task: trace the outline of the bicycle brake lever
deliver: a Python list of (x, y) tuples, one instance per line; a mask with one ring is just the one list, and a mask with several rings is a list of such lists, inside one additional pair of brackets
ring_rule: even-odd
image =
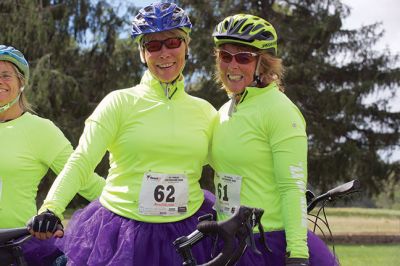
[(272, 251), (268, 245), (266, 241), (263, 227), (261, 221), (259, 221), (258, 224), (258, 228), (260, 235), (260, 241), (262, 246), (268, 251), (272, 253)]
[(254, 223), (256, 220), (256, 218), (254, 212), (253, 212), (251, 216), (251, 221), (249, 218), (245, 223), (245, 227), (247, 235), (246, 239), (245, 239), (247, 246), (249, 246), (251, 250), (255, 253), (259, 255), (261, 255), (261, 253), (257, 248), (255, 244), (254, 234), (253, 233)]

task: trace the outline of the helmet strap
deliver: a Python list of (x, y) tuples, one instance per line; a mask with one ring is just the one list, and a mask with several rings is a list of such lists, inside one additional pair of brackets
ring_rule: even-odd
[(16, 103), (17, 103), (21, 95), (23, 87), (21, 90), (21, 91), (15, 99), (5, 105), (1, 106), (0, 107), (0, 113), (2, 113), (6, 111), (10, 108)]
[(259, 56), (257, 60), (257, 62), (254, 74), (252, 85), (254, 87), (258, 87), (262, 85), (262, 82), (260, 72), (261, 57)]
[(2, 113), (6, 111), (10, 108), (17, 102), (19, 101), (21, 95), (24, 90), (25, 87), (23, 85), (20, 89), (20, 92), (15, 99), (5, 105), (1, 106), (0, 107), (0, 113)]

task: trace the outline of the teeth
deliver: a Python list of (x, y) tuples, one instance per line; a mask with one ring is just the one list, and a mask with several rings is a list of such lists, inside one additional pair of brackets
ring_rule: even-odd
[(172, 63), (165, 63), (167, 64), (163, 64), (157, 65), (161, 68), (167, 68), (172, 66), (174, 64)]
[(228, 74), (228, 78), (231, 80), (236, 81), (241, 80), (243, 77), (243, 75), (240, 75)]

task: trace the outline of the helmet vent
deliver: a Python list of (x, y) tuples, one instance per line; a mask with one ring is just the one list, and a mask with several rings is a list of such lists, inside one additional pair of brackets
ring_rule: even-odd
[(148, 12), (152, 12), (153, 11), (153, 7), (152, 6), (148, 6), (144, 8), (144, 11)]
[(225, 31), (227, 28), (228, 30), (229, 24), (229, 22), (227, 21), (225, 21), (224, 26)]
[(251, 30), (252, 25), (248, 24), (243, 27), (243, 32), (247, 32)]
[(263, 39), (268, 40), (274, 40), (274, 36), (269, 32), (265, 31), (260, 34), (263, 38)]
[(165, 3), (161, 6), (161, 10), (163, 10), (164, 12), (164, 10), (169, 8), (171, 5), (170, 3)]
[(263, 26), (259, 24), (258, 24), (253, 27), (253, 31), (256, 31), (263, 28)]

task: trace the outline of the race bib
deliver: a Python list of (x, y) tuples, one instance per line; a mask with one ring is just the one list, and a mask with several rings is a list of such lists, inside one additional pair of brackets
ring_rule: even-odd
[(139, 213), (143, 215), (168, 216), (175, 216), (184, 214), (187, 212), (188, 196), (188, 183), (187, 176), (183, 174), (166, 174), (160, 173), (148, 172), (144, 174), (139, 199)]
[(240, 206), (240, 193), (241, 189), (242, 177), (236, 175), (221, 173), (215, 173), (215, 183), (216, 195), (217, 199), (216, 202), (216, 208), (217, 212), (225, 214), (230, 216), (234, 213), (235, 209)]

